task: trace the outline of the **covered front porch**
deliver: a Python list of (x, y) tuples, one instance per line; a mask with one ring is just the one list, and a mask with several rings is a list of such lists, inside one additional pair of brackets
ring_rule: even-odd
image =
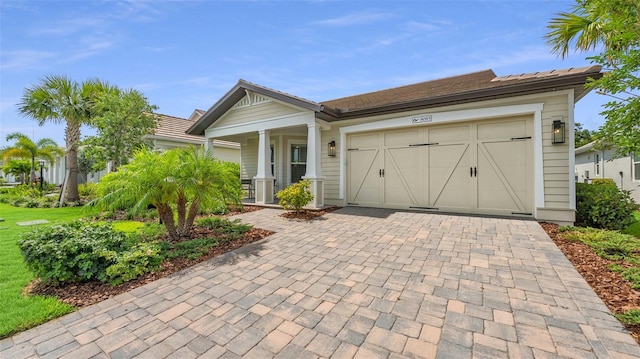
[(212, 145), (213, 138), (241, 143), (240, 180), (248, 191), (245, 204), (264, 205), (279, 207), (275, 192), (302, 180), (308, 180), (315, 199), (306, 206), (311, 209), (319, 209), (324, 208), (324, 180), (321, 167), (321, 158), (320, 133), (324, 125), (313, 120), (300, 125), (247, 132), (218, 137), (209, 137), (205, 144), (207, 150), (215, 152)]

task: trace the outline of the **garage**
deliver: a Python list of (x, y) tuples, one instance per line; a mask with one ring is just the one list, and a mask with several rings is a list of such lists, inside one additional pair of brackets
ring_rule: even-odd
[(432, 125), (372, 132), (354, 133), (347, 136), (347, 205), (360, 206), (425, 210), (442, 212), (475, 213), (514, 216), (533, 216), (533, 117), (528, 115), (500, 119)]

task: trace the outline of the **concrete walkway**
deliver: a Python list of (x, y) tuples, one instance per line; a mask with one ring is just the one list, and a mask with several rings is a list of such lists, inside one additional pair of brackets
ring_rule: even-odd
[(102, 357), (123, 358), (238, 358), (352, 358), (628, 358), (640, 358), (640, 347), (622, 327), (536, 222), (529, 221), (403, 212), (375, 209), (344, 208), (313, 221), (302, 222), (278, 218), (279, 210), (267, 209), (239, 216), (246, 222), (279, 232), (265, 240), (77, 312), (0, 341), (0, 358), (55, 357), (78, 358)]

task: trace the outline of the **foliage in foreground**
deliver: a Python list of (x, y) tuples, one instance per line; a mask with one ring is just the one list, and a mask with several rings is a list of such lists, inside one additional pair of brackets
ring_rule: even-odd
[(627, 234), (632, 235), (640, 239), (640, 212), (636, 212), (635, 211), (634, 216), (636, 218), (636, 222), (632, 224), (623, 230), (623, 233)]
[[(104, 209), (112, 210), (127, 209), (136, 214), (144, 212), (151, 206), (156, 208), (159, 216), (166, 228), (170, 240), (175, 241), (190, 235), (196, 215), (200, 212), (201, 208), (212, 206), (216, 203), (240, 203), (242, 189), (235, 172), (221, 161), (213, 159), (209, 154), (195, 148), (183, 149), (175, 149), (161, 153), (146, 148), (137, 152), (130, 163), (121, 167), (119, 171), (108, 174), (98, 184), (98, 193), (100, 198), (90, 203)], [(174, 220), (177, 213), (177, 224)]]
[(640, 78), (637, 74), (640, 70), (640, 3), (636, 0), (577, 0), (571, 12), (561, 12), (548, 24), (549, 32), (545, 37), (552, 48), (552, 52), (560, 55), (564, 58), (568, 55), (570, 47), (583, 52), (594, 50), (601, 44), (603, 50), (596, 56), (588, 58), (593, 62), (602, 66), (607, 75), (587, 83), (587, 88), (594, 89), (599, 93), (610, 96), (612, 100), (604, 105), (605, 110), (601, 113), (606, 119), (605, 123), (598, 131), (598, 138), (596, 148), (615, 148), (617, 157), (640, 151), (640, 97), (638, 93), (640, 86)]
[(303, 180), (299, 182), (291, 185), (277, 192), (276, 196), (279, 200), (279, 205), (288, 210), (300, 211), (305, 205), (314, 199), (313, 195), (310, 191), (310, 182), (307, 180)]
[(609, 269), (620, 274), (622, 278), (628, 282), (633, 289), (640, 290), (640, 238), (614, 231), (605, 230), (590, 228), (565, 227), (561, 229), (565, 238), (582, 242), (588, 245), (598, 256), (616, 262), (609, 266)]
[(17, 243), (21, 234), (29, 231), (33, 228), (14, 225), (18, 221), (23, 221), (39, 219), (44, 219), (59, 223), (80, 218), (84, 212), (80, 207), (29, 209), (12, 207), (7, 204), (0, 204), (0, 212), (5, 221), (0, 223), (0, 257), (2, 261), (0, 267), (0, 303), (2, 303), (2, 310), (0, 310), (0, 339), (18, 331), (26, 329), (63, 315), (73, 310), (71, 306), (61, 302), (52, 297), (32, 296), (26, 296), (22, 295), (23, 288), (34, 278), (32, 274), (25, 265)]
[(637, 210), (638, 206), (630, 195), (630, 191), (622, 191), (618, 189), (616, 185), (608, 182), (603, 182), (599, 184), (592, 184), (576, 183), (576, 224), (580, 226), (617, 230), (622, 230), (632, 224), (636, 221), (634, 214)]
[(617, 319), (623, 323), (633, 325), (640, 325), (640, 309), (632, 309), (622, 314), (619, 314), (615, 315)]
[(71, 223), (49, 226), (42, 226), (24, 234), (19, 242), (20, 249), (28, 268), (44, 282), (55, 284), (81, 282), (95, 279), (115, 285), (134, 278), (140, 275), (158, 268), (162, 261), (161, 248), (154, 242), (140, 242), (135, 237), (113, 229), (111, 224), (92, 223), (76, 221)]

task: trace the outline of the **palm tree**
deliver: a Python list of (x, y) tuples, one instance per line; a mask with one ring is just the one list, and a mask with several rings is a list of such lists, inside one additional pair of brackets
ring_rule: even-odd
[(45, 160), (53, 166), (56, 155), (61, 155), (65, 152), (59, 148), (55, 141), (49, 138), (43, 138), (35, 142), (26, 135), (17, 132), (7, 135), (6, 140), (9, 141), (15, 141), (14, 145), (5, 147), (0, 150), (3, 161), (12, 158), (23, 158), (31, 160), (31, 178), (32, 182), (36, 178), (35, 171), (35, 165), (36, 157)]
[(48, 122), (61, 123), (66, 122), (65, 135), (67, 167), (69, 174), (67, 184), (66, 199), (72, 202), (79, 201), (77, 173), (78, 175), (78, 143), (80, 139), (81, 124), (88, 124), (94, 115), (93, 105), (96, 93), (108, 89), (108, 85), (98, 80), (90, 80), (80, 83), (71, 80), (65, 76), (54, 75), (43, 78), (39, 84), (26, 89), (18, 106), (20, 112), (26, 116), (36, 120), (41, 127)]
[(629, 46), (628, 39), (622, 38), (618, 26), (614, 26), (614, 22), (624, 19), (629, 22), (623, 27), (637, 32), (638, 24), (638, 13), (640, 9), (640, 3), (635, 0), (583, 0), (576, 3), (570, 12), (559, 12), (556, 17), (551, 19), (547, 27), (550, 30), (544, 37), (552, 48), (552, 52), (558, 54), (563, 58), (567, 57), (572, 44), (576, 51), (586, 52), (595, 49), (599, 45), (615, 50), (624, 50)]
[[(101, 197), (89, 204), (112, 210), (128, 208), (134, 213), (145, 212), (150, 204), (157, 209), (158, 215), (167, 229), (170, 240), (175, 241), (190, 235), (195, 218), (200, 209), (217, 201), (231, 201), (239, 204), (242, 189), (236, 176), (231, 167), (205, 153), (194, 148), (186, 149), (175, 149), (162, 153), (144, 148), (136, 152), (132, 161), (128, 164), (121, 166), (119, 171), (110, 173), (101, 179), (98, 185), (98, 191)], [(178, 224), (175, 223), (174, 207), (177, 213)]]

